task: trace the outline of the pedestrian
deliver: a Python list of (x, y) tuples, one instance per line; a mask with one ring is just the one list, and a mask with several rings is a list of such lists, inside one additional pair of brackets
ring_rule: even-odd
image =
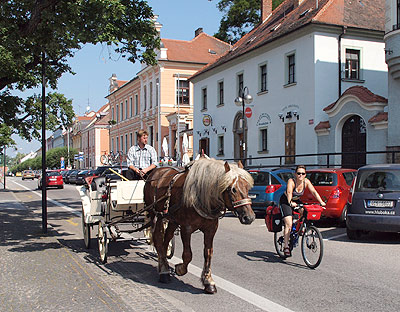
[[(303, 165), (297, 165), (295, 172), (295, 178), (289, 179), (287, 184), (287, 188), (285, 192), (281, 197), (280, 202), (281, 211), (283, 216), (284, 228), (284, 252), (285, 256), (290, 257), (291, 255), (290, 249), (288, 245), (290, 233), (292, 227), (293, 219), (293, 212), (299, 204), (301, 204), (300, 198), (304, 193), (305, 189), (308, 188), (310, 192), (324, 208), (325, 204), (326, 205), (312, 184), (309, 179), (306, 178), (306, 167)], [(303, 208), (299, 209), (300, 218), (303, 212)]]
[(149, 175), (150, 171), (156, 168), (157, 158), (157, 153), (153, 147), (148, 144), (148, 132), (142, 129), (137, 132), (137, 144), (131, 147), (128, 152), (128, 160), (127, 158), (128, 170), (125, 177), (131, 180), (135, 180), (144, 179)]

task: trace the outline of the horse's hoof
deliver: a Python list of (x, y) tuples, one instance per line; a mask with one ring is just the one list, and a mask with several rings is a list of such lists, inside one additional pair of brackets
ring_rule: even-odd
[(159, 277), (159, 281), (162, 283), (167, 283), (171, 282), (171, 278), (170, 274), (160, 274)]
[(204, 290), (206, 294), (213, 294), (217, 293), (217, 289), (215, 285), (205, 285), (205, 286)]
[(187, 267), (182, 263), (180, 264), (175, 265), (175, 272), (178, 276), (182, 276), (186, 274), (187, 272)]

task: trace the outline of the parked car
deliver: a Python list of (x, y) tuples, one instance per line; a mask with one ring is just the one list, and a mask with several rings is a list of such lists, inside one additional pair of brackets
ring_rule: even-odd
[(288, 180), (293, 177), (293, 170), (286, 168), (262, 168), (264, 169), (255, 170), (251, 169), (249, 172), (252, 176), (254, 180), (254, 184), (253, 188), (249, 192), (249, 196), (252, 200), (252, 206), (253, 210), (265, 213), (267, 207), (273, 204), (273, 203), (278, 204), (283, 193), (285, 192), (287, 183)]
[(82, 169), (83, 170), (74, 170), (70, 175), (69, 173), (68, 179), (68, 183), (71, 184), (76, 184), (78, 174), (82, 171), (86, 171)]
[(71, 183), (70, 181), (70, 177), (73, 173), (74, 174), (80, 170), (74, 169), (69, 171), (68, 170), (68, 174), (67, 172), (65, 176), (64, 175), (65, 183), (67, 184)]
[(16, 172), (15, 176), (18, 177), (22, 177), (22, 173), (20, 172)]
[[(46, 174), (46, 186), (49, 187), (56, 187), (62, 189), (64, 188), (64, 185), (62, 177), (59, 172), (55, 171), (47, 171)], [(38, 180), (38, 188), (41, 189), (42, 189), (43, 182), (42, 179), (42, 175)]]
[(355, 239), (359, 238), (361, 233), (370, 231), (387, 232), (400, 232), (400, 164), (384, 164), (382, 165), (370, 165), (359, 168), (354, 185), (354, 189), (352, 195), (352, 204), (349, 206), (347, 218), (347, 235), (349, 239)]
[(90, 176), (93, 176), (94, 172), (94, 170), (84, 170), (79, 172), (76, 178), (76, 182), (74, 183), (82, 185), (85, 184), (85, 179)]
[(30, 179), (34, 180), (35, 176), (34, 172), (31, 170), (24, 170), (22, 174), (22, 180), (29, 179)]
[(63, 178), (64, 184), (65, 182), (65, 178), (66, 174), (71, 170), (64, 170), (60, 172), (60, 173)]
[[(348, 208), (348, 196), (349, 196), (352, 183), (357, 172), (355, 169), (333, 168), (323, 168), (319, 169), (312, 169), (307, 171), (307, 177), (313, 185), (323, 200), (326, 202), (326, 206), (322, 213), (323, 217), (338, 219), (341, 225), (345, 225)], [(307, 188), (301, 198), (302, 201), (308, 203), (317, 203), (317, 201)]]

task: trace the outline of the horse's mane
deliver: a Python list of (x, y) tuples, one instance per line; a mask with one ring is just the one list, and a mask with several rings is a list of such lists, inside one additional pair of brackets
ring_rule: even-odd
[(225, 209), (225, 205), (223, 199), (222, 194), (232, 183), (237, 178), (242, 178), (249, 184), (249, 188), (253, 186), (253, 179), (249, 173), (243, 169), (239, 168), (236, 163), (229, 163), (230, 168), (229, 172), (225, 172), (224, 161), (220, 160), (200, 158), (199, 160), (194, 161), (190, 168), (183, 187), (183, 204), (188, 207), (194, 207), (199, 214), (199, 209), (202, 216), (214, 216), (221, 211)]

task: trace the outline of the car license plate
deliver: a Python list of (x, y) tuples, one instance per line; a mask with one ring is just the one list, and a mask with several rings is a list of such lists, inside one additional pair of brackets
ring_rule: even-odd
[(255, 194), (250, 194), (248, 195), (250, 199), (254, 199), (258, 196)]
[(57, 181), (57, 179), (55, 178), (51, 178), (48, 180), (53, 181)]
[(388, 208), (392, 208), (394, 206), (394, 202), (392, 201), (387, 201), (373, 200), (369, 200), (368, 203), (368, 207)]

